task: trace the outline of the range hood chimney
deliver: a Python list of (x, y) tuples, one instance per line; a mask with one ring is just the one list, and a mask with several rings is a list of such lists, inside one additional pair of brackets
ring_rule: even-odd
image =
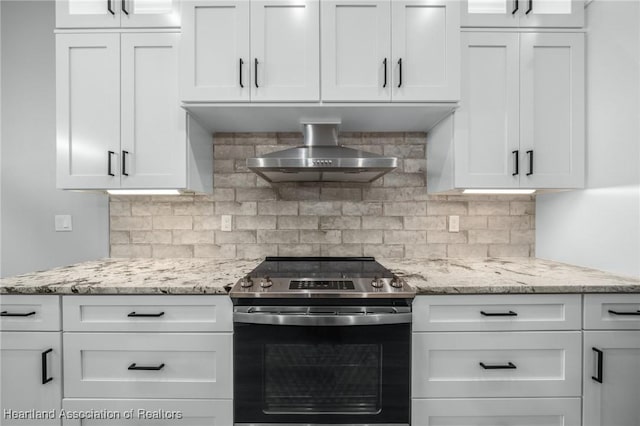
[(385, 157), (364, 151), (344, 147), (339, 145), (338, 134), (339, 123), (303, 123), (304, 145), (265, 155), (261, 157), (247, 159), (247, 167), (270, 183), (292, 182), (349, 182), (368, 183), (395, 169), (397, 165), (397, 158), (391, 157)]

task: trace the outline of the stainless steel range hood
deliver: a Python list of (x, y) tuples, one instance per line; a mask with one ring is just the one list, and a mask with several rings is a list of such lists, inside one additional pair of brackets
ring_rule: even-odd
[(393, 170), (397, 167), (397, 159), (393, 157), (385, 157), (364, 151), (343, 147), (338, 144), (338, 123), (303, 123), (304, 139), (304, 145), (265, 155), (261, 157), (247, 159), (247, 167), (271, 183), (290, 182), (354, 182), (365, 183), (370, 182)]

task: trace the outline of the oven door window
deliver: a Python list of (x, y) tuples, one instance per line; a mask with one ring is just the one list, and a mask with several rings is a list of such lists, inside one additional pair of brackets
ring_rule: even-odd
[(381, 409), (381, 376), (382, 346), (378, 344), (265, 344), (264, 349), (264, 404), (263, 411), (267, 414), (327, 413), (340, 414), (378, 414)]

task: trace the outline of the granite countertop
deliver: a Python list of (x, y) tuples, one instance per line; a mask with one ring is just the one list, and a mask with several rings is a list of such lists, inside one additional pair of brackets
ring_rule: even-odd
[[(227, 294), (225, 286), (234, 284), (237, 280), (257, 266), (260, 260), (170, 259), (104, 259), (7, 278), (0, 279), (0, 294)], [(525, 258), (493, 259), (378, 259), (382, 264), (407, 281), (420, 294), (576, 293), (640, 293), (640, 279), (619, 276), (596, 270), (543, 260)]]

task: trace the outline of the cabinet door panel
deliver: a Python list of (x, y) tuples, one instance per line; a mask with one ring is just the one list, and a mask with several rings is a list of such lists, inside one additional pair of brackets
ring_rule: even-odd
[[(120, 129), (120, 34), (57, 34), (56, 39), (56, 83), (57, 97), (56, 102), (57, 124), (57, 187), (69, 189), (116, 188), (120, 185), (119, 167)], [(111, 159), (111, 171), (115, 176), (108, 175), (109, 156)]]
[(119, 0), (56, 0), (56, 27), (61, 28), (81, 28), (100, 27), (107, 28), (120, 26), (120, 13)]
[(540, 398), (477, 399), (414, 399), (412, 403), (412, 426), (565, 426), (580, 426), (580, 406), (581, 400), (577, 398), (556, 398), (552, 399)]
[[(584, 331), (584, 398), (583, 410), (584, 426), (637, 426), (640, 422), (640, 406), (639, 402), (640, 388), (640, 332), (632, 331), (622, 331), (616, 332), (606, 331), (598, 332)], [(597, 365), (599, 356), (593, 348), (602, 351), (602, 384), (592, 378), (598, 376)]]
[(121, 184), (123, 188), (183, 188), (187, 185), (184, 165), (186, 161), (185, 116), (179, 105), (177, 89), (178, 49), (179, 34), (141, 34), (130, 33), (122, 35), (122, 132), (121, 141), (123, 160), (119, 165), (122, 169)]
[(121, 18), (121, 27), (180, 27), (180, 5), (178, 0), (123, 0), (113, 0), (118, 4), (118, 8), (122, 11)]
[[(57, 415), (61, 404), (61, 386), (62, 381), (60, 332), (0, 332), (0, 405), (3, 411), (1, 424), (5, 426), (24, 425), (34, 426), (47, 425), (60, 425), (60, 420)], [(51, 419), (13, 419), (8, 416), (5, 410), (9, 410), (26, 412), (32, 410), (39, 412), (49, 412), (55, 409), (55, 416)], [(49, 349), (53, 350), (45, 354), (46, 371), (43, 371), (43, 353)], [(52, 380), (42, 384), (43, 373)]]
[(253, 73), (258, 73), (252, 76), (251, 97), (252, 101), (319, 101), (319, 0), (262, 0), (251, 2), (251, 63)]
[(521, 13), (519, 23), (520, 27), (573, 27), (578, 28), (584, 26), (584, 0), (530, 0), (525, 1), (521, 0), (524, 9)]
[(466, 27), (519, 27), (521, 11), (525, 6), (524, 4), (526, 0), (463, 0), (461, 6), (461, 26)]
[(186, 101), (249, 101), (250, 89), (252, 83), (249, 44), (249, 1), (198, 1), (183, 3), (182, 14), (183, 18), (182, 51), (181, 100)]
[(393, 84), (392, 100), (397, 101), (457, 101), (459, 97), (460, 63), (459, 46), (459, 2), (439, 0), (403, 0), (392, 2), (392, 22)]
[(535, 188), (578, 188), (584, 186), (584, 140), (585, 136), (584, 123), (584, 34), (574, 34), (526, 33), (521, 35), (521, 66), (520, 141), (522, 167), (521, 186)]
[[(321, 98), (325, 101), (389, 101), (391, 92), (391, 41), (390, 2), (386, 0), (378, 1), (346, 0), (335, 0), (322, 2), (322, 75), (323, 81)], [(386, 62), (386, 85), (385, 82), (385, 60)]]
[(519, 150), (519, 82), (518, 35), (513, 33), (462, 33), (462, 94), (460, 107), (455, 116), (456, 141), (455, 148), (456, 168), (455, 172), (456, 186), (482, 188), (511, 188), (519, 186), (519, 176), (515, 174), (515, 156), (513, 152)]

